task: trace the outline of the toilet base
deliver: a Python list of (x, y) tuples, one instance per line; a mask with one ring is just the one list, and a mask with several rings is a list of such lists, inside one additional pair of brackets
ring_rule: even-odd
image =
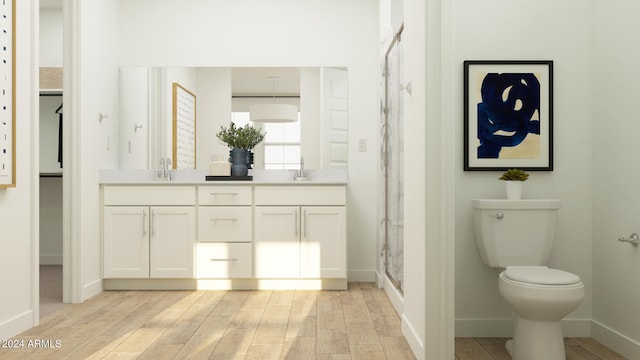
[(515, 325), (514, 338), (505, 344), (506, 349), (514, 360), (538, 360), (542, 359), (549, 360), (565, 360), (565, 354), (564, 341), (562, 331), (562, 326), (560, 322), (547, 322), (533, 321), (521, 318), (516, 318)]

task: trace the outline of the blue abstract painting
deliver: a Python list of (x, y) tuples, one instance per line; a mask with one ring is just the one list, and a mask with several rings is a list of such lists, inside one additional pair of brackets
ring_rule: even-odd
[(517, 168), (529, 170), (553, 171), (553, 60), (464, 60), (464, 171), (502, 170)]
[[(482, 79), (481, 92), (482, 103), (477, 104), (477, 136), (480, 143), (477, 149), (479, 158), (499, 158), (501, 151), (504, 147), (514, 147), (520, 145), (529, 134), (540, 134), (540, 122), (538, 117), (540, 112), (540, 83), (533, 73), (489, 73)], [(529, 154), (537, 157), (539, 154)]]

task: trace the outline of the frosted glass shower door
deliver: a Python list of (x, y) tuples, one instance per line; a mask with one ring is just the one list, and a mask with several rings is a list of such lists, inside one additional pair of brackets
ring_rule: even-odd
[(386, 65), (385, 108), (386, 117), (385, 122), (384, 141), (386, 145), (385, 170), (385, 258), (385, 271), (388, 278), (398, 289), (402, 290), (404, 265), (403, 261), (404, 249), (403, 243), (404, 219), (403, 209), (404, 205), (404, 189), (403, 174), (404, 170), (403, 127), (404, 110), (403, 112), (402, 69), (403, 58), (402, 45), (398, 34), (396, 40), (392, 45), (386, 55)]

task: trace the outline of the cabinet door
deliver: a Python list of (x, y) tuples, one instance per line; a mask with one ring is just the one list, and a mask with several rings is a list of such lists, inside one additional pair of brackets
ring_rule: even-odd
[(149, 207), (129, 206), (105, 206), (103, 210), (103, 278), (147, 278), (149, 274)]
[(195, 227), (195, 206), (178, 206), (174, 207), (163, 206), (159, 207), (151, 207), (150, 230), (150, 278), (194, 278)]
[(325, 207), (302, 207), (301, 222), (302, 235), (300, 247), (301, 278), (346, 278), (346, 212), (344, 206), (327, 206)]
[(255, 263), (254, 270), (256, 278), (299, 278), (299, 250), (300, 240), (299, 207), (271, 206), (257, 206), (255, 210), (255, 236)]

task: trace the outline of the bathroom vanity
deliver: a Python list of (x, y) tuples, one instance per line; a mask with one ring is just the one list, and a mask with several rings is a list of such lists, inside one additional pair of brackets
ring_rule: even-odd
[(158, 181), (129, 182), (125, 181), (107, 181), (102, 183), (102, 226), (103, 276), (105, 289), (346, 289), (347, 277), (347, 255), (346, 182), (324, 181), (303, 182), (283, 181), (166, 182)]

